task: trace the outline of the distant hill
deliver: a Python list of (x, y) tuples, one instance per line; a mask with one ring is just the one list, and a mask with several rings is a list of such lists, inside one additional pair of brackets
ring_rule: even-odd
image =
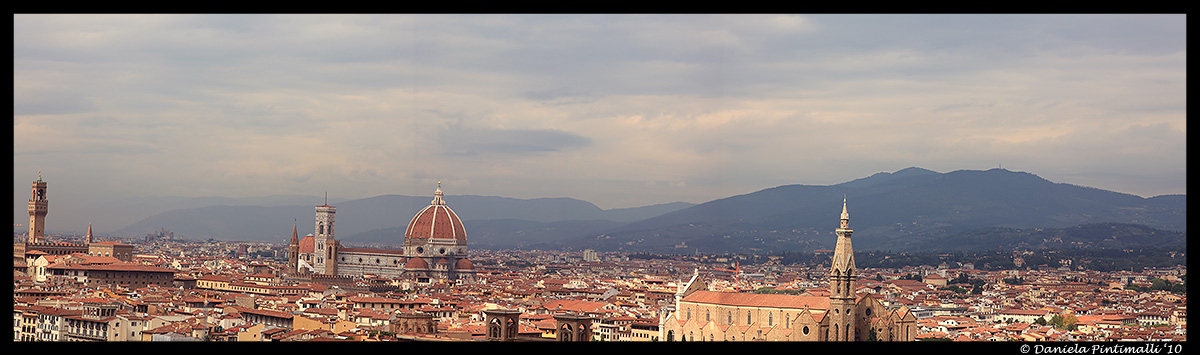
[(882, 173), (836, 185), (786, 185), (717, 200), (618, 227), (605, 233), (606, 238), (584, 237), (579, 240), (581, 246), (605, 250), (676, 252), (759, 252), (769, 250), (811, 250), (832, 249), (843, 197), (847, 199), (856, 250), (919, 250), (935, 239), (985, 227), (1018, 228), (1063, 228), (1090, 223), (1130, 223), (1166, 230), (1186, 232), (1186, 198), (1183, 194), (1150, 198), (1045, 180), (1031, 173), (994, 169), (984, 171), (968, 170), (938, 173), (918, 168), (910, 168), (892, 173)]
[[(1165, 239), (1141, 239), (1148, 244), (1186, 243), (1186, 195), (1167, 195), (1148, 198), (1122, 193), (1049, 181), (1030, 173), (999, 169), (938, 172), (920, 168), (909, 168), (890, 173), (885, 172), (835, 185), (785, 185), (697, 204), (675, 203), (624, 209), (603, 210), (588, 202), (569, 198), (518, 199), (492, 196), (446, 196), (447, 204), (464, 219), (471, 248), (592, 249), (611, 251), (674, 253), (749, 253), (781, 250), (798, 251), (832, 249), (843, 198), (847, 201), (856, 250), (916, 251), (940, 247), (969, 248), (986, 247), (992, 239), (1017, 238), (1029, 246), (1051, 245), (1034, 240), (1045, 235), (1037, 230), (1062, 230), (1089, 225), (1131, 225), (1117, 228), (1119, 243), (1109, 243), (1074, 235), (1048, 237), (1101, 247), (1114, 247), (1140, 241), (1125, 236), (1148, 235)], [(143, 234), (165, 228), (174, 232), (177, 237), (228, 240), (283, 240), (290, 235), (292, 222), (298, 220), (301, 235), (312, 232), (313, 205), (281, 206), (211, 206), (173, 210), (156, 214), (121, 230), (129, 234)], [(430, 203), (431, 196), (386, 195), (337, 203), (338, 239), (345, 243), (401, 243), (403, 230), (416, 212)], [(1094, 233), (1102, 229), (1080, 227), (1079, 233)]]
[(966, 231), (932, 239), (926, 242), (918, 249), (926, 251), (968, 251), (1006, 249), (1022, 249), (1026, 250), (1049, 249), (1115, 249), (1138, 248), (1164, 248), (1186, 246), (1186, 236), (1185, 232), (1163, 230), (1137, 224), (1117, 223), (1095, 223), (1062, 228), (1021, 228), (989, 227)]
[[(166, 228), (180, 238), (230, 240), (281, 240), (290, 236), (292, 224), (297, 223), (301, 236), (313, 232), (314, 205), (263, 206), (215, 205), (211, 206), (177, 209), (159, 213), (117, 230), (117, 234), (142, 235)], [(631, 208), (604, 210), (589, 202), (567, 198), (520, 199), (490, 196), (448, 195), (444, 200), (467, 223), (479, 220), (521, 220), (544, 223), (578, 220), (610, 221), (614, 225), (695, 205), (681, 202)], [(339, 239), (348, 242), (386, 242), (390, 239), (377, 230), (406, 227), (413, 216), (431, 202), (432, 196), (381, 195), (374, 197), (340, 202), (335, 205)]]
[[(470, 247), (485, 249), (524, 249), (555, 250), (573, 247), (574, 239), (581, 235), (598, 234), (622, 223), (606, 220), (589, 220), (542, 222), (514, 219), (500, 219), (496, 220), (472, 220), (464, 221)], [(341, 239), (343, 244), (372, 243), (399, 244), (403, 242), (405, 226), (379, 229), (355, 234)]]

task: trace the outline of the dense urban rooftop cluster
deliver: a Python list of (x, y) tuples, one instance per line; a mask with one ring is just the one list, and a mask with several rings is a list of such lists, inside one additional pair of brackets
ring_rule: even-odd
[[(679, 287), (696, 272), (707, 280), (709, 290), (733, 292), (777, 292), (828, 296), (825, 265), (780, 265), (777, 260), (748, 265), (737, 255), (634, 257), (623, 254), (584, 252), (471, 250), (471, 258), (480, 270), (476, 282), (444, 282), (425, 285), (376, 277), (346, 278), (298, 278), (284, 276), (286, 245), (149, 239), (130, 243), (137, 249), (131, 263), (175, 272), (169, 284), (87, 284), (76, 278), (52, 276), (40, 281), (26, 273), (28, 265), (16, 264), (14, 282), (14, 341), (402, 341), (425, 340), (484, 341), (486, 310), (519, 310), (519, 334), (526, 339), (555, 339), (557, 314), (590, 317), (593, 341), (666, 341), (659, 329), (661, 319), (674, 307)], [(873, 295), (888, 306), (909, 308), (918, 318), (920, 340), (987, 341), (1186, 341), (1186, 295), (1151, 289), (1152, 279), (1180, 282), (1186, 266), (1142, 272), (1101, 273), (1067, 268), (1026, 268), (1002, 271), (976, 271), (972, 265), (913, 265), (897, 269), (860, 269), (856, 293)], [(413, 332), (398, 325), (416, 315), (432, 319), (436, 328)], [(78, 257), (97, 265), (124, 263), (113, 259)]]

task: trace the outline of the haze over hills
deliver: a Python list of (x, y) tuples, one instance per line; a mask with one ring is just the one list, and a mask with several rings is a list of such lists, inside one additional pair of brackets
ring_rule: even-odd
[[(260, 206), (230, 205), (215, 205), (171, 210), (156, 214), (118, 230), (118, 234), (135, 235), (153, 233), (165, 227), (180, 238), (230, 240), (279, 240), (290, 236), (293, 222), (302, 235), (312, 232), (314, 205)], [(588, 202), (569, 198), (552, 198), (520, 199), (490, 196), (450, 195), (444, 197), (450, 207), (470, 226), (468, 220), (517, 220), (539, 223), (579, 220), (600, 220), (615, 223), (623, 223), (695, 205), (690, 203), (678, 202), (641, 207), (604, 210)], [(380, 233), (371, 231), (392, 228), (404, 229), (415, 214), (430, 203), (432, 195), (425, 196), (384, 195), (362, 199), (345, 201), (335, 204), (339, 240), (366, 243), (392, 243), (390, 236), (369, 237)], [(402, 243), (402, 237), (396, 237), (395, 243)], [(355, 234), (370, 232), (364, 237)]]
[[(569, 198), (519, 199), (489, 196), (446, 196), (447, 203), (463, 219), (472, 248), (584, 249), (662, 252), (760, 252), (774, 250), (830, 250), (843, 198), (847, 201), (856, 249), (906, 251), (949, 245), (970, 249), (981, 244), (931, 243), (957, 235), (963, 235), (986, 228), (1004, 228), (1024, 236), (1033, 235), (1035, 229), (1061, 229), (1090, 224), (1109, 223), (1138, 225), (1163, 232), (1136, 232), (1163, 235), (1178, 233), (1164, 239), (1166, 244), (1186, 242), (1186, 195), (1166, 195), (1149, 198), (1063, 183), (1053, 183), (1030, 173), (999, 169), (957, 171), (941, 173), (919, 168), (909, 168), (891, 173), (881, 173), (835, 185), (785, 185), (698, 204), (678, 203), (605, 211), (588, 202)], [(292, 232), (288, 223), (298, 219), (301, 231), (312, 229), (313, 206), (211, 206), (162, 212), (121, 230), (130, 233), (166, 228), (183, 237), (209, 236), (226, 240), (283, 240)], [(337, 203), (338, 239), (346, 243), (401, 243), (403, 230), (415, 213), (429, 204), (431, 197), (388, 195)], [(1128, 234), (1137, 229), (1123, 228)]]
[(940, 173), (918, 168), (908, 168), (891, 174), (883, 173), (841, 184), (825, 186), (787, 185), (704, 203), (690, 208), (628, 224), (609, 232), (606, 238), (585, 243), (586, 247), (622, 250), (660, 250), (666, 248), (701, 251), (724, 250), (746, 252), (769, 250), (808, 250), (831, 249), (835, 240), (831, 233), (837, 225), (842, 199), (847, 199), (856, 249), (905, 251), (928, 247), (928, 240), (985, 227), (1026, 228), (1062, 228), (1091, 223), (1133, 223), (1161, 229), (1186, 232), (1186, 200), (1184, 195), (1160, 196), (1148, 199), (1133, 195), (1048, 181), (1030, 173), (995, 169), (984, 171), (968, 170)]

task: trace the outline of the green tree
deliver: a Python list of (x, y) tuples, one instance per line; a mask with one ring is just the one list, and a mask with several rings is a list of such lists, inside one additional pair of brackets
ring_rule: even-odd
[(1076, 330), (1078, 321), (1077, 317), (1073, 314), (1067, 314), (1063, 319), (1062, 324), (1063, 324), (1062, 328), (1069, 331)]
[(1049, 324), (1053, 325), (1054, 327), (1058, 329), (1062, 329), (1063, 328), (1063, 324), (1064, 318), (1062, 315), (1056, 315), (1050, 320)]

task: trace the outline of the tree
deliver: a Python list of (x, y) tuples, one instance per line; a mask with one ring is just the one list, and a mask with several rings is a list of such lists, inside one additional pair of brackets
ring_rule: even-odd
[[(1053, 316), (1049, 323), (1049, 324), (1053, 325), (1056, 329), (1062, 329), (1063, 327), (1064, 317), (1061, 314)], [(1041, 319), (1040, 317), (1039, 320)]]
[(1071, 330), (1075, 330), (1078, 319), (1074, 314), (1069, 313), (1065, 315), (1056, 315), (1051, 319), (1050, 324), (1054, 326), (1056, 329)]

